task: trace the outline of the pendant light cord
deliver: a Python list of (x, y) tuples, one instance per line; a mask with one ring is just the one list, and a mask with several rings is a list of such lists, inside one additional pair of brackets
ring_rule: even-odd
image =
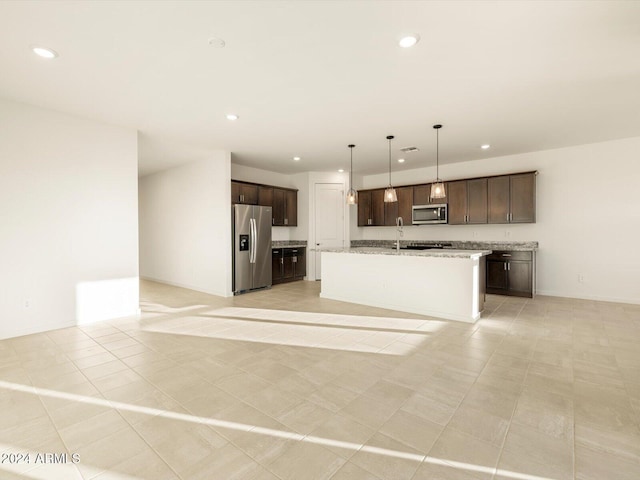
[(437, 165), (436, 182), (440, 181), (439, 180), (439, 129), (436, 129), (437, 137)]
[(389, 186), (391, 186), (391, 138), (387, 139), (389, 140)]
[(352, 183), (353, 163), (353, 149), (354, 145), (349, 145), (350, 150), (350, 154), (351, 158), (350, 161), (350, 191), (354, 189), (352, 187)]

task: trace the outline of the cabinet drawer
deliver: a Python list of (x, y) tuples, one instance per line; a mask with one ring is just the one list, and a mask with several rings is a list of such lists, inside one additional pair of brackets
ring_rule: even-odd
[(487, 256), (487, 260), (502, 260), (506, 261), (510, 260), (527, 261), (532, 261), (532, 251), (493, 251), (493, 253)]

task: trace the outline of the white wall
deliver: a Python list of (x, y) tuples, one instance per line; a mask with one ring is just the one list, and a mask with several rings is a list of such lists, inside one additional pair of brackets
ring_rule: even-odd
[(140, 203), (140, 272), (143, 277), (166, 283), (221, 296), (232, 295), (231, 196), (230, 186), (231, 170), (229, 152), (211, 152), (209, 159), (188, 163), (143, 177), (139, 179)]
[(137, 135), (135, 130), (121, 128), (40, 108), (0, 99), (0, 338), (15, 336), (122, 316), (134, 315), (138, 312)]
[[(475, 161), (445, 165), (440, 168), (440, 177), (446, 180), (525, 171), (538, 170), (537, 185), (537, 223), (520, 225), (438, 225), (405, 227), (405, 240), (474, 240), (539, 241), (537, 288), (538, 294), (636, 303), (640, 303), (640, 259), (635, 253), (640, 236), (640, 163), (638, 155), (640, 151), (640, 137), (626, 139)], [(355, 218), (351, 223), (351, 239), (395, 239), (395, 229), (388, 227), (357, 227)], [(393, 173), (394, 185), (412, 184), (433, 181), (436, 173), (434, 167)], [(363, 177), (361, 181), (363, 188), (385, 187), (389, 178), (383, 174)], [(583, 275), (584, 283), (578, 281), (578, 275)]]

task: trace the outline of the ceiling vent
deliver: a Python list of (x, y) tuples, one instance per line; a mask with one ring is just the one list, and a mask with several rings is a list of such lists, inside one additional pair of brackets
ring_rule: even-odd
[(404, 147), (400, 149), (402, 152), (407, 153), (416, 152), (420, 150), (417, 147), (413, 146), (408, 146), (410, 147)]

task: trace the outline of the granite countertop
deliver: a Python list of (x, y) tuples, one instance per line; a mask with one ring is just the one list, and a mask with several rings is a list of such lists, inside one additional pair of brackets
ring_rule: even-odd
[(279, 248), (302, 248), (307, 247), (307, 241), (301, 240), (287, 240), (283, 241), (272, 241), (272, 249)]
[(479, 257), (491, 254), (492, 250), (469, 250), (447, 249), (415, 250), (402, 250), (398, 251), (390, 247), (353, 247), (349, 248), (334, 248), (320, 249), (321, 252), (359, 254), (369, 254), (386, 255), (407, 256), (430, 257), (451, 258), (472, 258)]
[[(538, 241), (464, 241), (442, 240), (400, 240), (401, 246), (406, 246), (412, 244), (421, 244), (432, 243), (451, 244), (454, 250), (475, 250), (536, 251), (538, 248)], [(366, 247), (389, 248), (396, 243), (392, 240), (353, 240), (350, 247)]]

